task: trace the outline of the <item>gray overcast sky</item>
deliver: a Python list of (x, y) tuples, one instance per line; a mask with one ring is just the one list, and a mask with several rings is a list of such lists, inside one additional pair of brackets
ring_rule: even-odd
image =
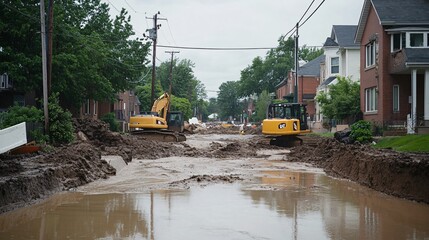
[[(112, 15), (116, 15), (121, 8), (126, 8), (131, 16), (134, 31), (140, 36), (149, 28), (153, 28), (153, 21), (144, 17), (151, 17), (160, 10), (159, 17), (167, 18), (169, 22), (159, 21), (161, 25), (158, 35), (158, 45), (167, 45), (201, 47), (276, 47), (278, 38), (288, 32), (297, 22), (313, 0), (102, 0), (110, 5)], [(174, 49), (181, 52), (176, 55), (179, 59), (189, 59), (195, 63), (194, 74), (205, 86), (209, 97), (216, 97), (216, 92), (223, 81), (239, 81), (241, 70), (248, 66), (255, 57), (259, 56), (264, 57), (268, 50), (236, 51), (211, 51)], [(326, 0), (314, 15), (299, 30), (299, 45), (316, 46), (321, 46), (331, 33), (332, 25), (357, 25), (364, 0)], [(165, 51), (173, 50), (157, 47), (157, 65), (171, 58)], [(315, 0), (307, 16), (323, 1)]]

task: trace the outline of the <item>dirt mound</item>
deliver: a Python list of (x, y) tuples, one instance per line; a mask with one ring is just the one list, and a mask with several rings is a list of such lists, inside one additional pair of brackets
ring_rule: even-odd
[(288, 158), (290, 161), (303, 162), (308, 162), (324, 169), (329, 175), (337, 177), (349, 179), (384, 193), (413, 200), (429, 203), (429, 188), (425, 187), (429, 185), (429, 154), (400, 153), (389, 150), (378, 150), (366, 145), (355, 144), (351, 145), (341, 143), (333, 139), (321, 139), (316, 146), (310, 146), (304, 145), (293, 148), (291, 153)]
[(198, 185), (203, 186), (205, 185), (201, 183), (232, 183), (236, 181), (239, 181), (244, 180), (238, 176), (238, 175), (233, 174), (229, 174), (231, 175), (194, 175), (189, 178), (178, 181), (177, 181), (170, 183), (170, 186), (179, 187), (187, 186), (193, 184), (198, 183)]
[(43, 198), (53, 193), (77, 187), (100, 178), (107, 178), (107, 175), (115, 175), (115, 169), (102, 160), (100, 150), (87, 143), (78, 143), (59, 148), (53, 152), (39, 155), (29, 158), (19, 158), (3, 161), (2, 164), (7, 164), (8, 169), (8, 173), (3, 172), (0, 182), (0, 212), (8, 211), (14, 208), (23, 206), (32, 202), (38, 199)]

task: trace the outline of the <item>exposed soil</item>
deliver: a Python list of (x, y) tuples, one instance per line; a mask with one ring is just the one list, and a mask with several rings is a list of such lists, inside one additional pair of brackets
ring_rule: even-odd
[[(43, 152), (31, 155), (14, 156), (10, 155), (0, 155), (0, 213), (30, 204), (59, 191), (69, 190), (101, 178), (106, 178), (115, 174), (115, 170), (105, 161), (101, 159), (101, 155), (120, 155), (127, 163), (134, 159), (158, 159), (172, 156), (179, 157), (214, 158), (218, 160), (240, 158), (264, 158), (263, 154), (258, 156), (257, 151), (263, 149), (279, 149), (279, 147), (269, 145), (266, 139), (256, 136), (247, 142), (239, 138), (221, 143), (214, 141), (204, 148), (196, 148), (189, 145), (185, 142), (177, 143), (155, 142), (141, 136), (109, 132), (107, 125), (100, 121), (94, 120), (81, 119), (74, 122), (77, 140), (72, 144), (56, 148), (51, 148), (51, 152)], [(359, 145), (346, 145), (331, 139), (317, 138), (312, 140), (312, 144), (293, 148), (291, 153), (287, 155), (287, 161), (306, 162), (325, 169), (328, 174), (337, 177), (346, 178), (385, 193), (418, 201), (429, 203), (429, 167), (429, 154), (411, 154), (399, 153), (389, 150), (375, 150), (369, 146)], [(200, 184), (204, 185), (208, 182), (230, 182), (241, 180), (241, 176), (231, 175), (210, 175), (198, 174), (186, 179), (179, 180), (172, 183), (177, 185)], [(239, 134), (239, 128), (202, 130), (200, 134)], [(244, 134), (258, 134), (261, 130), (257, 128), (246, 128)]]
[(429, 162), (429, 154), (405, 153), (401, 153), (390, 150), (377, 150), (368, 145), (352, 144), (350, 145), (339, 142), (333, 139), (320, 138), (317, 144), (311, 146), (304, 145), (293, 148), (288, 158), (289, 161), (306, 162), (314, 164), (315, 166), (323, 168), (328, 174), (335, 177), (346, 178), (387, 194), (422, 202), (429, 203)]

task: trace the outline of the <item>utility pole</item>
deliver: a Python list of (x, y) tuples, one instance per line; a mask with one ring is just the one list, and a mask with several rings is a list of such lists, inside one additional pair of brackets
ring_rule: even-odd
[(299, 66), (298, 55), (298, 41), (299, 35), (298, 33), (299, 23), (297, 23), (296, 26), (295, 47), (295, 76), (294, 81), (295, 79), (294, 94), (294, 103), (298, 103), (298, 70)]
[(48, 105), (48, 101), (47, 80), (47, 69), (46, 42), (46, 36), (45, 15), (45, 11), (44, 0), (40, 0), (40, 5), (41, 27), (41, 31), (42, 53), (42, 63), (43, 85), (43, 97), (45, 124), (45, 134), (49, 134), (49, 124)]
[(54, 0), (49, 0), (49, 4), (48, 9), (49, 13), (48, 14), (48, 40), (47, 63), (47, 84), (48, 96), (51, 91), (52, 79), (52, 60), (53, 34), (53, 8)]
[(180, 51), (165, 51), (165, 53), (170, 53), (171, 55), (170, 71), (169, 74), (169, 94), (171, 97), (172, 91), (172, 78), (173, 62), (173, 57), (175, 53), (180, 53)]
[[(152, 69), (152, 77), (151, 96), (151, 104), (152, 106), (155, 99), (155, 90), (156, 70), (156, 54), (157, 36), (157, 32), (158, 30), (161, 26), (161, 24), (158, 25), (157, 21), (160, 20), (168, 20), (164, 18), (158, 18), (158, 14), (160, 14), (159, 10), (158, 13), (155, 14), (152, 19), (153, 19), (154, 23), (154, 27), (145, 31), (149, 31), (149, 37), (153, 42), (153, 53), (152, 64), (153, 62)], [(151, 19), (152, 18), (147, 18), (147, 19)]]

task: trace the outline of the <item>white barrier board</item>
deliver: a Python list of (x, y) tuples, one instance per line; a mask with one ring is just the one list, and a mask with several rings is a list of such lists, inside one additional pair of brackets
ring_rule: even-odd
[(27, 143), (26, 129), (26, 125), (25, 122), (3, 129), (0, 130), (0, 154), (25, 144)]

